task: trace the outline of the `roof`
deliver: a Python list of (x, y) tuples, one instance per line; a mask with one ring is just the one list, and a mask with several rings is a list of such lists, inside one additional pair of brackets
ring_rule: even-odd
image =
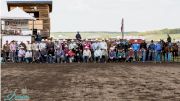
[(52, 0), (7, 0), (7, 5), (10, 6), (8, 5), (22, 4), (26, 5), (31, 4), (48, 4), (50, 8), (50, 13), (52, 10)]
[(23, 10), (18, 7), (15, 8), (9, 12), (3, 15), (2, 15), (1, 19), (30, 19), (28, 20), (33, 19), (35, 18), (33, 17), (27, 13), (23, 11)]

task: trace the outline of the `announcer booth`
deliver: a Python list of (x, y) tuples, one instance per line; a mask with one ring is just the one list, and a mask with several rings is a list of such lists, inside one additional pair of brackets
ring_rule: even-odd
[(40, 37), (46, 38), (50, 37), (50, 14), (52, 11), (52, 0), (7, 0), (7, 3), (8, 11), (10, 11), (15, 8), (18, 7), (35, 18), (37, 20), (35, 21), (29, 21), (29, 29), (32, 29), (34, 35), (39, 34), (42, 36)]
[(24, 42), (29, 41), (31, 42), (33, 38), (32, 39), (32, 35), (33, 31), (30, 29), (29, 28), (29, 21), (33, 21), (36, 19), (18, 7), (17, 7), (15, 8), (9, 12), (1, 16), (1, 35), (2, 45), (7, 41), (12, 42), (10, 41), (15, 40), (19, 42), (22, 41)]

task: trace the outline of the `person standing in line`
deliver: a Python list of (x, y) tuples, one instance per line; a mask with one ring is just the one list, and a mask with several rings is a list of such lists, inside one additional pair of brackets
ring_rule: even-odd
[(6, 42), (3, 46), (3, 53), (2, 51), (3, 55), (4, 62), (8, 62), (7, 61), (9, 58), (10, 46), (7, 40)]
[(156, 61), (155, 60), (155, 45), (153, 40), (151, 40), (151, 44), (149, 45), (148, 50), (149, 51), (148, 54), (148, 60)]
[(11, 57), (12, 62), (16, 62), (16, 50), (17, 46), (15, 41), (13, 40), (10, 45), (10, 49)]
[(138, 43), (133, 43), (132, 46), (132, 48), (134, 52), (135, 61), (138, 61), (138, 52), (140, 48), (140, 44)]
[(161, 55), (162, 47), (160, 43), (161, 42), (158, 42), (155, 47), (155, 63), (158, 62), (162, 63), (161, 62)]

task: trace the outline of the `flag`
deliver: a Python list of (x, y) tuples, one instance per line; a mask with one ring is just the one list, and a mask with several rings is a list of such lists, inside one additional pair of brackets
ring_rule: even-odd
[(122, 17), (121, 27), (122, 39), (124, 38), (124, 19)]
[(123, 34), (124, 30), (124, 19), (122, 17), (121, 27), (121, 31)]

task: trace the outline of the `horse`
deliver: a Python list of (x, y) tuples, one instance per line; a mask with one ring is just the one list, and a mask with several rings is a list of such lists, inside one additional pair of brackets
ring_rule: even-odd
[(175, 59), (179, 58), (178, 57), (178, 47), (177, 43), (173, 43), (172, 45), (172, 49), (173, 61), (174, 63)]

